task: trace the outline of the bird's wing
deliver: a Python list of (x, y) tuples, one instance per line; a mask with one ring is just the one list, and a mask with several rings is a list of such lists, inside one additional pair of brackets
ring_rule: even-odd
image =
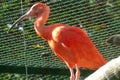
[[(102, 56), (96, 48), (95, 46), (86, 33), (86, 31), (85, 33), (82, 29), (75, 27), (70, 27), (66, 28), (63, 28), (63, 30), (61, 30), (61, 32), (59, 36), (59, 40), (64, 47), (65, 48), (69, 50), (70, 51), (70, 55), (75, 57), (79, 64), (79, 61), (81, 61), (80, 64), (82, 65), (91, 64), (91, 65), (95, 63), (99, 63), (97, 64), (102, 65), (106, 62), (105, 61)], [(83, 63), (83, 64), (81, 63), (82, 61)]]
[[(82, 29), (74, 27), (70, 27), (65, 29), (61, 32), (60, 39), (61, 43), (63, 44), (75, 53), (81, 53), (81, 56), (84, 56), (82, 55), (87, 56), (89, 54), (96, 54), (96, 48), (86, 33), (86, 31), (85, 33)], [(84, 54), (80, 52), (83, 52), (84, 50)]]

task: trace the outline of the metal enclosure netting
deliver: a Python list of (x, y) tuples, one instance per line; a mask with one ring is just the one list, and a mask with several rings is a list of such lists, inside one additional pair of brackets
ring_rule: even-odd
[[(18, 67), (19, 70), (19, 67), (23, 67), (25, 66), (25, 62), (26, 60), (24, 56), (24, 51), (26, 54), (28, 68), (36, 68), (47, 69), (40, 72), (43, 74), (40, 74), (34, 75), (35, 72), (31, 70), (30, 74), (31, 73), (33, 72), (33, 74), (29, 75), (29, 79), (32, 80), (42, 80), (43, 77), (46, 80), (64, 80), (69, 79), (69, 73), (68, 69), (66, 69), (66, 65), (58, 59), (50, 49), (47, 43), (48, 42), (43, 41), (40, 37), (38, 37), (34, 30), (33, 26), (34, 18), (30, 18), (30, 19), (24, 21), (20, 24), (19, 25), (24, 27), (26, 38), (26, 52), (24, 49), (24, 41), (23, 32), (15, 28), (8, 34), (6, 33), (8, 29), (8, 24), (11, 24), (22, 15), (21, 2), (20, 0), (1, 0), (0, 5), (0, 43), (0, 66), (2, 66), (0, 70), (1, 74), (1, 79), (7, 75), (7, 79), (6, 78), (3, 80), (7, 80), (9, 78), (14, 75), (14, 76), (18, 76), (24, 79), (25, 79), (24, 74), (20, 75), (12, 73), (10, 74), (5, 73), (5, 74), (2, 72), (7, 72), (3, 67), (8, 67), (8, 73), (13, 71), (9, 70), (9, 67), (17, 67), (16, 70), (14, 71), (17, 71), (21, 73), (25, 69), (21, 68), (21, 71), (17, 70)], [(99, 50), (108, 61), (119, 56), (120, 55), (120, 51), (117, 46), (111, 45), (106, 45), (105, 40), (110, 36), (114, 34), (119, 34), (120, 32), (120, 1), (118, 0), (41, 0), (39, 1), (49, 5), (51, 9), (50, 17), (46, 23), (46, 25), (58, 23), (62, 23), (72, 25), (79, 27), (78, 24), (80, 23), (78, 23), (80, 20), (83, 27), (87, 32), (94, 43)], [(22, 4), (23, 9), (23, 13), (24, 13), (37, 1), (23, 0), (23, 6)], [(62, 75), (66, 70), (68, 71), (66, 75)], [(63, 70), (63, 73), (62, 71), (58, 73), (57, 74), (57, 69), (59, 70)], [(88, 74), (84, 72), (80, 75), (84, 75)], [(8, 80), (16, 79), (15, 77), (11, 77), (13, 78)], [(49, 73), (47, 75), (47, 70), (49, 70)], [(54, 69), (56, 70), (56, 73), (54, 73)]]

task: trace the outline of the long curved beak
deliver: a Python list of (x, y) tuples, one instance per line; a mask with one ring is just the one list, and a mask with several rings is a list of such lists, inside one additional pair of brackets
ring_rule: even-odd
[(14, 22), (7, 32), (8, 34), (12, 28), (18, 23), (25, 19), (25, 18), (29, 17), (30, 11), (29, 11), (23, 15), (18, 19)]

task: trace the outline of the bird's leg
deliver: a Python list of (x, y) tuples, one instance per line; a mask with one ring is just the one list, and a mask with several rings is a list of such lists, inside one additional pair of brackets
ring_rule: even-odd
[(70, 80), (74, 80), (75, 79), (74, 72), (73, 68), (70, 68), (69, 66), (71, 77), (70, 75)]
[(73, 69), (73, 65), (72, 65), (69, 63), (70, 64), (66, 63), (70, 71), (70, 80), (75, 80), (74, 70)]
[(79, 80), (80, 75), (80, 71), (78, 66), (77, 65), (76, 63), (75, 67), (76, 65), (76, 76), (75, 80)]

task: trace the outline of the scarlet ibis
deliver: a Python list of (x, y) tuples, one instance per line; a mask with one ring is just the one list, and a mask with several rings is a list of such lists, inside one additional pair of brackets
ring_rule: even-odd
[[(93, 70), (97, 69), (106, 63), (106, 61), (104, 57), (102, 56), (93, 43), (90, 39), (89, 37), (83, 29), (74, 26), (70, 26), (65, 24), (57, 23), (59, 24), (54, 24), (46, 26), (44, 25), (47, 20), (49, 16), (50, 10), (49, 6), (45, 5), (47, 4), (39, 3), (35, 3), (30, 9), (29, 11), (22, 16), (17, 20), (16, 21), (9, 30), (8, 32), (9, 32), (11, 28), (21, 21), (29, 17), (33, 17), (32, 16), (36, 17), (34, 24), (34, 28), (37, 34), (41, 37), (46, 41), (47, 41), (50, 47), (56, 56), (61, 60), (66, 63), (66, 64), (69, 69), (71, 74), (70, 79), (71, 80), (78, 80), (80, 76), (80, 72), (79, 68), (87, 68)], [(76, 68), (76, 75), (74, 75), (74, 71), (73, 68)]]

